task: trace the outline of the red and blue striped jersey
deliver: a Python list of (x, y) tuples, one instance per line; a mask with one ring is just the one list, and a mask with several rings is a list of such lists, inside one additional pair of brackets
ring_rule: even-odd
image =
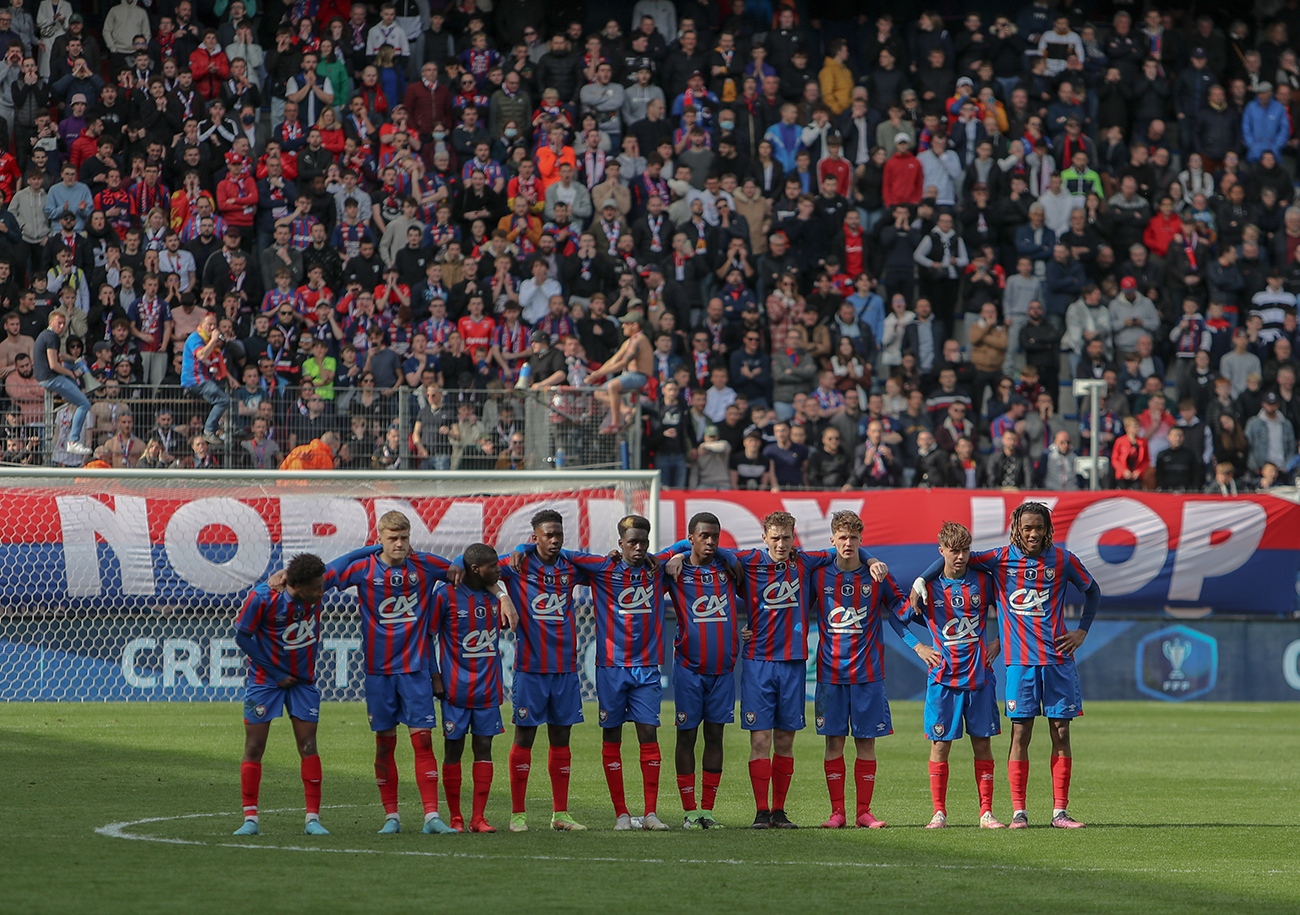
[(447, 585), (436, 589), (432, 603), (430, 633), (439, 636), (440, 652), (440, 668), (450, 706), (458, 708), (487, 708), (499, 706), (503, 699), (501, 657), (498, 648), (500, 599), (493, 593), (470, 589), (463, 584), (457, 587)]
[[(744, 649), (744, 657), (751, 660), (774, 661), (807, 659), (808, 606), (803, 588), (810, 572), (834, 562), (835, 551), (805, 552), (797, 549), (788, 561), (775, 563), (765, 548), (736, 551), (734, 555), (745, 571), (739, 589), (752, 634)], [(689, 552), (690, 542), (682, 539), (669, 548), (669, 552)]]
[(287, 592), (272, 591), (267, 584), (260, 584), (251, 591), (236, 624), (237, 632), (252, 638), (258, 652), (249, 655), (249, 674), (255, 684), (276, 683), (286, 674), (308, 683), (314, 680), (314, 667), (320, 635), (320, 603), (306, 604), (290, 597)]
[(430, 670), (428, 639), (430, 610), (434, 582), (445, 581), (450, 562), (433, 554), (413, 552), (399, 567), (388, 566), (379, 556), (380, 546), (371, 546), (348, 554), (326, 565), (325, 588), (343, 590), (355, 585), (360, 610), (366, 671), (370, 674), (394, 674)]
[(677, 661), (686, 669), (708, 676), (732, 673), (739, 651), (739, 627), (737, 617), (741, 608), (734, 583), (728, 574), (723, 561), (716, 556), (709, 565), (697, 566), (684, 562), (679, 578), (664, 577), (663, 584), (675, 610), (676, 622), (675, 652)]
[(833, 562), (810, 572), (809, 585), (811, 598), (817, 601), (819, 637), (817, 664), (817, 681), (829, 684), (848, 684), (870, 682), (883, 679), (882, 603), (885, 613), (897, 613), (905, 602), (905, 598), (890, 575), (880, 582), (873, 582), (866, 562), (853, 571), (843, 571)]
[(988, 615), (995, 597), (995, 587), (990, 574), (968, 570), (962, 579), (941, 578), (927, 584), (926, 607), (920, 608), (904, 607), (897, 612), (905, 624), (913, 617), (913, 612), (930, 630), (934, 649), (940, 654), (941, 664), (929, 670), (930, 678), (935, 683), (961, 690), (975, 690), (984, 685), (991, 664), (986, 651), (986, 627)]
[(638, 568), (627, 565), (623, 560), (562, 549), (562, 554), (574, 567), (579, 582), (591, 588), (596, 624), (596, 667), (636, 667), (657, 666), (663, 662), (663, 639), (664, 605), (660, 571), (646, 565)]
[(558, 557), (554, 565), (545, 565), (535, 552), (521, 552), (519, 573), (512, 570), (508, 555), (500, 558), (501, 578), (520, 618), (516, 633), (515, 670), (535, 674), (569, 673), (578, 670), (577, 645), (577, 626), (574, 612), (573, 589), (577, 577), (572, 563), (563, 556)]
[(1055, 545), (1036, 557), (1025, 556), (1013, 544), (994, 550), (971, 554), (969, 568), (992, 575), (1000, 624), (1002, 651), (1006, 665), (1058, 665), (1070, 659), (1056, 648), (1056, 640), (1065, 635), (1064, 608), (1068, 583), (1074, 583), (1082, 592), (1092, 584), (1093, 578), (1075, 555)]

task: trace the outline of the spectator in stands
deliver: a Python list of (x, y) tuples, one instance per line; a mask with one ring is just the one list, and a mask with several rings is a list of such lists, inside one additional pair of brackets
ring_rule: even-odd
[(1123, 421), (1124, 435), (1116, 438), (1111, 455), (1111, 466), (1115, 476), (1116, 487), (1120, 489), (1142, 489), (1144, 474), (1150, 466), (1150, 456), (1146, 439), (1140, 436), (1141, 426), (1136, 416), (1126, 416)]

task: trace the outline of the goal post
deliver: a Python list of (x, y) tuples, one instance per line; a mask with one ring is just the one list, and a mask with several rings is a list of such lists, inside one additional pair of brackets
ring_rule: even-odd
[[(567, 547), (605, 553), (617, 542), (616, 520), (629, 512), (647, 517), (658, 537), (660, 478), (656, 471), (348, 471), (330, 472), (87, 470), (27, 468), (6, 475), (0, 495), (0, 701), (191, 701), (239, 699), (245, 663), (235, 645), (233, 623), (249, 590), (298, 552), (314, 552), (327, 561), (376, 540), (375, 519), (398, 509), (410, 517), (412, 548), (453, 558), (472, 542), (486, 542), (504, 554), (530, 539), (532, 514), (547, 507), (562, 514)], [(351, 592), (327, 598), (317, 676), (325, 700), (360, 699), (363, 679), (355, 596)], [(586, 600), (578, 604), (580, 649), (592, 668), (594, 625)], [(513, 659), (513, 640), (502, 642), (508, 670)], [(584, 694), (591, 694), (595, 674), (584, 669)]]

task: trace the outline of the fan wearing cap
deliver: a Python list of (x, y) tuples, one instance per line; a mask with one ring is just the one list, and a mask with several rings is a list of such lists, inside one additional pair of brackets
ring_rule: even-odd
[(1284, 468), (1297, 451), (1295, 431), (1281, 409), (1281, 399), (1276, 392), (1270, 391), (1264, 395), (1259, 413), (1248, 420), (1245, 427), (1245, 435), (1249, 445), (1248, 468), (1258, 475), (1269, 462), (1279, 468)]
[(923, 168), (914, 154), (912, 137), (908, 133), (900, 131), (894, 138), (894, 152), (884, 164), (882, 184), (882, 201), (888, 210), (900, 205), (915, 205), (921, 202), (923, 190)]
[(246, 250), (251, 248), (253, 224), (259, 198), (256, 183), (251, 175), (248, 159), (233, 151), (226, 153), (227, 177), (217, 185), (217, 207), (229, 226), (240, 228), (241, 242)]
[(644, 319), (639, 311), (633, 311), (619, 319), (626, 339), (611, 359), (586, 377), (586, 384), (594, 384), (606, 378), (610, 378), (606, 386), (611, 411), (608, 420), (599, 430), (601, 434), (614, 434), (622, 431), (635, 415), (635, 411), (629, 411), (625, 420), (622, 415), (623, 407), (622, 397), (624, 393), (640, 391), (647, 384), (653, 363), (652, 347), (642, 328)]
[(1190, 65), (1179, 72), (1173, 86), (1175, 107), (1184, 150), (1196, 148), (1194, 141), (1196, 122), (1202, 110), (1207, 107), (1210, 87), (1216, 84), (1215, 76), (1208, 66), (1208, 55), (1205, 48), (1199, 46), (1192, 49), (1190, 57)]
[(1257, 164), (1265, 151), (1272, 151), (1279, 159), (1290, 135), (1290, 119), (1284, 106), (1273, 97), (1273, 88), (1271, 83), (1262, 80), (1256, 87), (1256, 98), (1245, 106), (1242, 116), (1241, 129), (1242, 141), (1246, 147), (1246, 160)]

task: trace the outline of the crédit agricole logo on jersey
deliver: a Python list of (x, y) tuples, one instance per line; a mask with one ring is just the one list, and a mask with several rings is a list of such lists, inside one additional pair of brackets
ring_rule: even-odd
[(699, 623), (722, 623), (727, 621), (729, 608), (726, 596), (708, 595), (699, 598), (692, 603), (690, 609), (692, 621)]
[(301, 649), (313, 644), (317, 641), (315, 633), (314, 621), (306, 619), (287, 625), (282, 632), (281, 642), (285, 649), (290, 650)]
[(773, 610), (795, 608), (799, 606), (800, 582), (796, 581), (780, 581), (769, 584), (763, 591), (763, 604), (765, 608)]
[(941, 631), (941, 637), (944, 644), (951, 647), (975, 643), (979, 641), (979, 617), (956, 617), (947, 621)]
[(461, 641), (462, 657), (469, 658), (494, 657), (497, 651), (497, 640), (498, 634), (496, 630), (474, 630), (465, 634)]
[(561, 594), (547, 594), (543, 593), (536, 596), (530, 603), (530, 609), (534, 619), (540, 622), (547, 622), (558, 623), (563, 621), (565, 617), (565, 597)]
[[(1020, 616), (1044, 617), (1048, 615), (1051, 598), (1051, 588), (1055, 573), (1054, 569), (1049, 568), (1044, 570), (1044, 587), (1040, 589), (1032, 587), (1020, 588), (1012, 592), (1007, 598), (1008, 610)], [(1037, 579), (1038, 568), (1027, 568), (1020, 571), (1021, 577), (1029, 583)]]
[(381, 602), (376, 609), (376, 615), (380, 623), (389, 626), (396, 626), (405, 625), (416, 622), (419, 599), (415, 594), (410, 596), (396, 596), (390, 597)]

